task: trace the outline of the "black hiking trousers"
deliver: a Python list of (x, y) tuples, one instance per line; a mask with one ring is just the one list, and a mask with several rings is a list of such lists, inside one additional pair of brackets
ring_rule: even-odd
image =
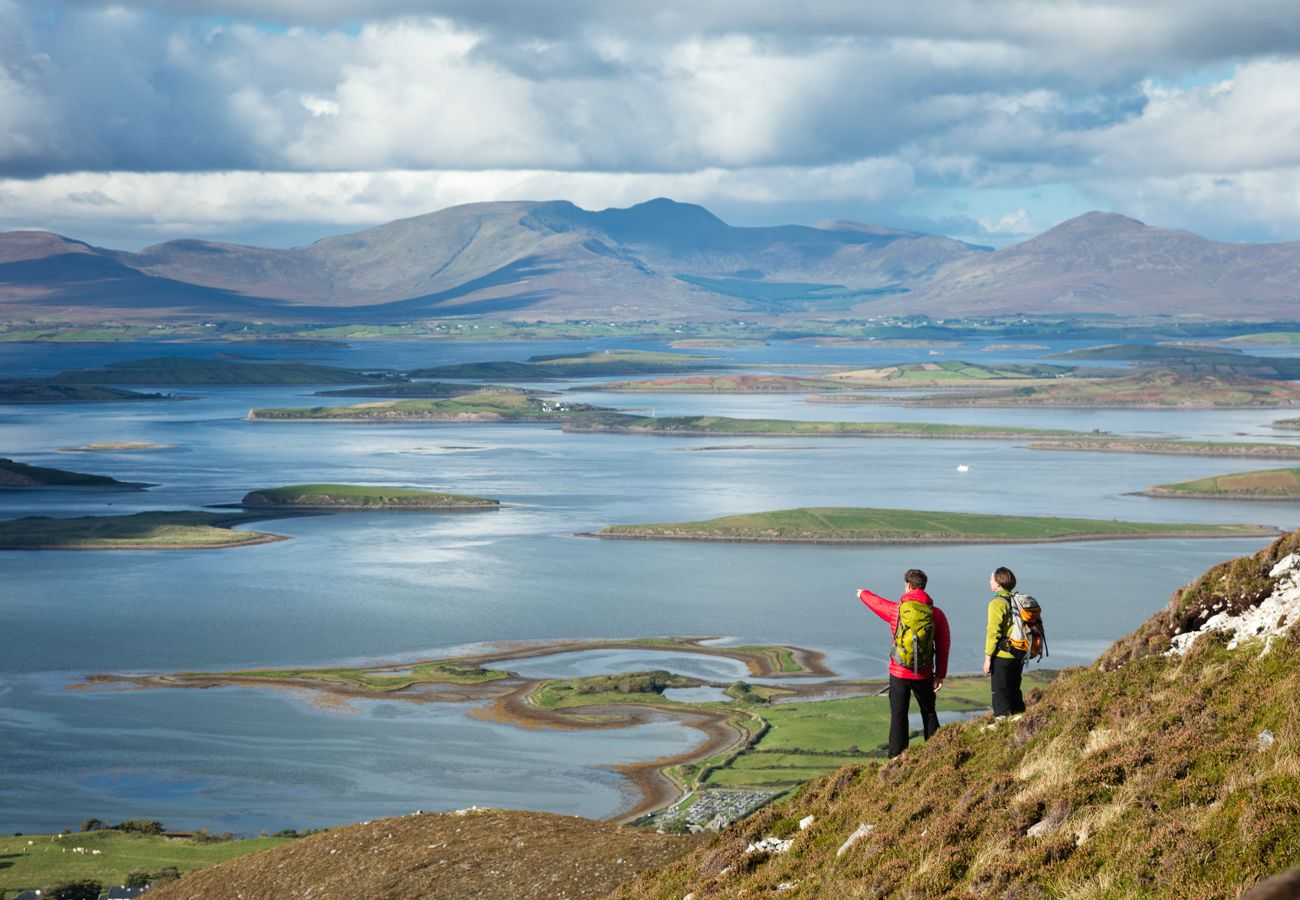
[(889, 739), (889, 758), (896, 757), (906, 749), (909, 743), (910, 731), (908, 719), (911, 695), (915, 695), (922, 718), (924, 736), (927, 741), (939, 728), (939, 722), (935, 708), (936, 704), (933, 678), (911, 679), (890, 675), (889, 684), (889, 696), (891, 716)]
[(1025, 712), (1025, 704), (1021, 688), (1024, 658), (1015, 659), (997, 656), (991, 658), (991, 698), (994, 715), (1000, 717)]

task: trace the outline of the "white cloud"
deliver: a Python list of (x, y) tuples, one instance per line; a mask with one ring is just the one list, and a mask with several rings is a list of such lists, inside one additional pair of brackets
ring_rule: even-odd
[(995, 222), (987, 218), (979, 218), (978, 223), (983, 234), (997, 236), (1023, 236), (1036, 234), (1043, 229), (1032, 220), (1028, 211), (1023, 208), (1018, 208), (1003, 215)]

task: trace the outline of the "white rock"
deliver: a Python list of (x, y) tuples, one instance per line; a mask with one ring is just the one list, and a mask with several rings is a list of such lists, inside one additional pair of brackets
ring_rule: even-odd
[(800, 820), (799, 824), (799, 828), (802, 832), (812, 825), (815, 820), (815, 815), (809, 815)]
[(836, 855), (838, 857), (842, 855), (854, 845), (873, 831), (875, 826), (871, 824), (862, 823), (858, 827), (838, 849)]
[(1292, 554), (1279, 562), (1270, 573), (1278, 581), (1272, 593), (1253, 607), (1246, 609), (1235, 615), (1219, 612), (1209, 618), (1199, 629), (1174, 636), (1171, 640), (1169, 655), (1184, 655), (1201, 635), (1213, 631), (1225, 631), (1229, 633), (1228, 649), (1235, 649), (1242, 641), (1257, 637), (1264, 637), (1264, 652), (1268, 652), (1273, 638), (1283, 633), (1300, 619), (1300, 586), (1294, 577), (1281, 577), (1290, 573), (1300, 574), (1300, 555)]
[(777, 885), (776, 891), (781, 892), (794, 889), (798, 884), (799, 882), (796, 881), (792, 882), (782, 882)]
[(757, 842), (749, 844), (746, 849), (745, 853), (765, 852), (775, 854), (787, 852), (793, 844), (793, 840), (783, 840), (772, 835)]
[(1277, 579), (1282, 577), (1287, 574), (1295, 572), (1300, 569), (1300, 554), (1293, 553), (1279, 560), (1270, 572), (1270, 577)]
[(1270, 729), (1266, 729), (1257, 734), (1257, 750), (1263, 752), (1271, 748), (1275, 741), (1275, 737), (1273, 733)]

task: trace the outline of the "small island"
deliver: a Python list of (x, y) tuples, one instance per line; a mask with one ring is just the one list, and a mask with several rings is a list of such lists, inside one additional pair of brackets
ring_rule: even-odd
[(509, 386), (482, 384), (427, 381), (417, 381), (334, 390), (316, 391), (315, 396), (337, 396), (370, 397), (386, 399), (442, 399), (470, 395), (493, 394), (514, 394), (530, 396), (550, 395), (551, 392)]
[(178, 445), (172, 444), (164, 444), (141, 441), (109, 441), (105, 442), (98, 442), (76, 447), (64, 447), (56, 448), (61, 452), (102, 452), (106, 453), (125, 452), (137, 452), (172, 449), (176, 449)]
[(246, 508), (280, 508), (306, 510), (473, 510), (498, 509), (500, 504), (498, 500), (472, 496), (379, 486), (332, 484), (304, 484), (291, 486), (256, 490), (245, 495), (240, 505)]
[(189, 511), (157, 511), (118, 516), (65, 518), (31, 517), (0, 521), (0, 550), (200, 550), (250, 546), (283, 540), (285, 536), (267, 533), (233, 530), (237, 526), (269, 517)]
[(63, 384), (29, 381), (0, 382), (0, 404), (102, 403), (144, 401), (156, 401), (181, 399), (172, 395), (157, 393), (144, 393), (123, 389), (77, 384)]
[(52, 385), (89, 385), (284, 386), (302, 385), (380, 383), (406, 380), (389, 372), (365, 372), (334, 367), (275, 361), (258, 362), (236, 361), (222, 358), (161, 357), (111, 363), (99, 369), (72, 370), (64, 372), (49, 380)]
[(638, 416), (614, 413), (577, 418), (565, 423), (564, 430), (575, 432), (594, 432), (681, 436), (724, 435), (747, 437), (840, 437), (1008, 440), (1046, 438), (1088, 439), (1091, 434), (1060, 429), (1042, 429), (995, 426), (976, 426), (929, 423), (910, 423), (760, 419), (745, 419), (716, 416)]
[(457, 364), (414, 370), (408, 373), (411, 377), (517, 381), (550, 380), (589, 377), (604, 377), (668, 373), (709, 368), (727, 368), (714, 364), (712, 357), (656, 351), (630, 350), (609, 350), (575, 355), (533, 356), (526, 362), (503, 361)]
[(797, 393), (840, 390), (846, 386), (829, 379), (779, 375), (723, 375), (680, 376), (644, 380), (624, 381), (584, 386), (576, 389), (612, 392), (647, 393)]
[(583, 536), (614, 539), (821, 544), (919, 544), (1028, 543), (1145, 538), (1193, 538), (1268, 537), (1278, 535), (1278, 529), (1256, 525), (1175, 524), (1032, 516), (1015, 516), (888, 509), (827, 507), (794, 509), (728, 516), (704, 521), (669, 524), (614, 525)]
[(0, 489), (15, 490), (65, 489), (88, 489), (118, 491), (142, 490), (156, 485), (144, 483), (122, 482), (110, 477), (29, 465), (6, 458), (0, 458)]
[(906, 400), (908, 406), (939, 407), (969, 406), (998, 408), (1017, 407), (1114, 408), (1147, 409), (1232, 409), (1300, 406), (1300, 385), (1285, 381), (1275, 381), (1244, 375), (1157, 370), (1121, 377), (1091, 378), (1066, 378), (1046, 384), (1020, 386), (1013, 389), (966, 394), (933, 395)]
[(1274, 421), (1271, 425), (1272, 428), (1283, 430), (1300, 430), (1300, 418), (1291, 418)]
[(1251, 500), (1300, 500), (1300, 468), (1284, 468), (1268, 470), (1220, 475), (1184, 482), (1153, 486), (1143, 493), (1147, 496), (1201, 499)]
[(254, 408), (248, 412), (248, 420), (273, 421), (390, 422), (561, 422), (589, 414), (606, 414), (612, 411), (589, 405), (511, 393), (503, 394), (478, 394), (441, 399), (379, 401), (355, 405), (296, 408)]
[(841, 388), (913, 389), (917, 388), (986, 386), (998, 382), (1016, 382), (1020, 384), (1043, 384), (1072, 375), (1073, 370), (1068, 367), (1036, 364), (985, 365), (955, 360), (949, 361), (902, 364), (836, 372), (827, 377), (840, 383)]
[(1125, 453), (1220, 457), (1238, 457), (1264, 459), (1300, 459), (1300, 444), (1241, 442), (1195, 441), (1152, 438), (1134, 438), (1086, 435), (1081, 438), (1045, 438), (1032, 440), (1027, 446), (1034, 450)]

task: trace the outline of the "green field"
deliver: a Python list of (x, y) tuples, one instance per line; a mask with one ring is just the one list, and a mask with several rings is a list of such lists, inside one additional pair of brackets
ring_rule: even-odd
[(296, 363), (268, 362), (263, 363), (183, 357), (161, 357), (108, 364), (100, 369), (74, 370), (61, 373), (50, 380), (54, 385), (173, 385), (188, 386), (253, 385), (257, 386), (373, 383), (391, 381), (392, 376), (331, 367)]
[[(850, 698), (770, 704), (755, 709), (769, 726), (756, 743), (726, 764), (705, 772), (701, 787), (752, 787), (783, 790), (851, 763), (885, 756), (889, 727), (889, 704), (887, 695), (876, 695)], [(936, 709), (942, 712), (978, 713), (989, 709), (990, 691), (988, 679), (982, 676), (958, 676), (947, 679), (937, 697)], [(1056, 672), (1030, 669), (1026, 671), (1023, 684), (1026, 691), (1051, 682)]]
[(900, 543), (1027, 542), (1149, 537), (1247, 537), (1275, 535), (1276, 531), (1262, 526), (1149, 523), (1050, 517), (1030, 517), (868, 508), (802, 508), (723, 517), (699, 522), (607, 526), (594, 535), (602, 538), (797, 543)]
[(277, 536), (258, 532), (232, 530), (234, 526), (257, 519), (243, 515), (184, 511), (139, 512), (135, 515), (68, 518), (30, 517), (0, 521), (0, 550), (130, 550), (209, 549), (259, 544), (281, 539)]
[(303, 484), (276, 488), (260, 489), (249, 493), (243, 498), (242, 505), (252, 507), (341, 508), (383, 509), (499, 508), (499, 500), (464, 495), (380, 486), (329, 484)]
[(438, 399), (479, 394), (507, 394), (536, 395), (547, 393), (509, 386), (440, 382), (407, 382), (395, 384), (381, 384), (372, 386), (315, 392), (317, 396), (343, 396), (397, 399)]
[(503, 361), (459, 364), (414, 370), (409, 373), (412, 377), (521, 381), (650, 374), (711, 368), (718, 368), (709, 357), (656, 351), (612, 350), (575, 355), (535, 356), (524, 362)]
[(50, 487), (69, 487), (126, 490), (138, 490), (152, 485), (122, 482), (110, 477), (74, 472), (66, 470), (28, 465), (5, 458), (0, 458), (0, 488), (20, 489)]
[(529, 696), (529, 702), (540, 709), (557, 709), (625, 703), (663, 705), (674, 703), (662, 696), (663, 690), (670, 688), (688, 688), (700, 686), (702, 682), (698, 679), (661, 670), (602, 675), (543, 681)]
[(167, 395), (156, 393), (143, 393), (127, 390), (89, 385), (59, 384), (44, 382), (11, 382), (0, 382), (0, 403), (97, 403), (135, 401), (152, 401), (176, 399)]
[(612, 414), (603, 416), (594, 416), (566, 423), (565, 430), (619, 432), (642, 434), (685, 435), (790, 436), (817, 436), (984, 439), (1065, 438), (1088, 439), (1090, 434), (1066, 430), (922, 423), (855, 422), (764, 419), (745, 419), (716, 416), (675, 416), (655, 417)]
[(1145, 493), (1151, 496), (1188, 497), (1202, 499), (1300, 499), (1300, 468), (1284, 468), (1278, 469), (1214, 476), (1190, 481), (1154, 486)]
[(585, 385), (582, 389), (615, 392), (682, 393), (794, 393), (845, 389), (845, 385), (829, 379), (776, 375), (698, 375), (631, 381), (625, 381), (593, 385)]
[(248, 418), (255, 420), (386, 421), (480, 421), (560, 422), (581, 416), (610, 413), (597, 407), (512, 393), (504, 394), (476, 394), (443, 399), (380, 401), (355, 405), (293, 408), (259, 408), (250, 410)]
[(847, 384), (842, 386), (862, 387), (866, 386), (906, 389), (930, 386), (954, 386), (977, 385), (1003, 381), (1037, 381), (1066, 377), (1074, 371), (1069, 367), (1046, 365), (1019, 365), (1011, 364), (991, 366), (959, 361), (941, 361), (895, 365), (837, 372), (828, 377)]
[[(59, 882), (79, 880), (97, 880), (106, 888), (123, 884), (133, 870), (140, 869), (152, 873), (169, 866), (182, 873), (209, 866), (249, 853), (271, 848), (288, 842), (292, 838), (276, 837), (206, 841), (110, 830), (97, 830), (59, 835), (25, 835), (0, 838), (0, 897), (12, 896), (26, 890), (38, 890)], [(87, 852), (74, 854), (73, 847), (83, 847)]]
[(215, 677), (225, 680), (241, 681), (250, 680), (316, 682), (327, 685), (331, 684), (380, 693), (389, 693), (406, 689), (418, 684), (480, 684), (509, 677), (507, 672), (451, 660), (418, 663), (400, 668), (338, 668), (259, 670), (219, 673), (182, 673), (175, 678), (200, 681)]

